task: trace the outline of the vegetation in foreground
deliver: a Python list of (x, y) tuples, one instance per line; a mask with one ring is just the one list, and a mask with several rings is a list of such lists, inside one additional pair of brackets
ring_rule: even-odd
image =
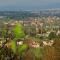
[[(18, 23), (19, 22), (16, 23), (15, 23), (14, 27), (10, 27), (9, 29), (9, 25), (6, 25), (2, 28), (1, 29), (0, 34), (1, 32), (0, 37), (1, 37), (0, 42), (0, 60), (60, 60), (60, 47), (59, 49), (60, 43), (60, 36), (59, 38), (60, 35), (57, 36), (54, 32), (51, 32), (48, 37), (44, 37), (41, 35), (42, 36), (38, 36), (34, 31), (33, 38), (32, 36), (32, 32), (31, 34), (29, 30), (27, 34), (25, 30), (24, 32), (24, 26)], [(46, 44), (44, 44), (45, 41)], [(32, 29), (31, 31), (33, 31)], [(52, 41), (54, 42), (51, 42)]]

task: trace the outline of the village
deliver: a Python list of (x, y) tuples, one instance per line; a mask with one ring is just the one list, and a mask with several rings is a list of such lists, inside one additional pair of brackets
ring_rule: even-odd
[[(60, 46), (59, 43), (60, 45), (60, 23), (59, 25), (60, 21), (60, 18), (56, 17), (50, 17), (50, 16), (46, 18), (42, 17), (44, 18), (31, 18), (24, 20), (14, 20), (16, 21), (12, 20), (5, 22), (7, 21), (4, 21), (0, 22), (2, 23), (0, 26), (0, 48), (4, 50), (5, 49), (11, 49), (12, 51), (13, 52), (8, 51), (6, 51), (11, 53), (8, 54), (8, 53), (6, 53), (7, 55), (5, 55), (7, 56), (3, 55), (6, 56), (3, 58), (6, 59), (4, 58), (7, 57), (9, 58), (6, 58), (8, 60), (8, 59), (12, 59), (17, 60), (15, 59), (20, 60), (18, 59), (28, 60), (33, 59), (34, 60), (36, 57), (36, 60), (39, 60), (37, 59), (41, 60), (49, 60), (49, 59), (48, 58), (48, 57), (52, 58), (50, 60), (56, 60), (54, 59), (59, 59), (60, 57), (58, 57), (60, 52), (59, 52), (59, 48), (58, 49), (55, 47), (59, 47)], [(34, 53), (34, 55), (33, 57), (30, 53), (31, 51), (33, 55)], [(10, 56), (9, 55), (10, 54), (14, 54), (11, 56)], [(27, 55), (29, 55), (28, 57), (27, 59)], [(2, 59), (3, 59), (2, 55), (1, 58)], [(46, 56), (47, 53), (48, 56)], [(41, 53), (40, 51), (41, 49)], [(23, 53), (24, 51), (24, 55)], [(19, 59), (18, 57), (19, 55)], [(55, 51), (56, 50), (58, 51)], [(34, 52), (35, 51), (37, 52)], [(58, 55), (55, 55), (56, 54)], [(44, 56), (44, 59), (43, 58)]]

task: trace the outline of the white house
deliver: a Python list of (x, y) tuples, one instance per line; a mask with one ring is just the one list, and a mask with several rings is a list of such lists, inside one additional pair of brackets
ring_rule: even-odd
[(19, 41), (18, 40), (17, 45), (23, 45), (23, 41)]
[(53, 40), (49, 41), (43, 41), (43, 46), (52, 46), (54, 42)]

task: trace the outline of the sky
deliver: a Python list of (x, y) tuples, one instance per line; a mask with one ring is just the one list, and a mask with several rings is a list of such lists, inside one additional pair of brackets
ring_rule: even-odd
[(7, 10), (14, 10), (12, 11), (17, 10), (34, 10), (47, 9), (53, 9), (60, 8), (60, 0), (0, 0), (0, 10), (4, 10), (2, 11)]

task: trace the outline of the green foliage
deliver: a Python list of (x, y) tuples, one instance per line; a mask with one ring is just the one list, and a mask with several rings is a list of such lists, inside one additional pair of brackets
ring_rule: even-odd
[(6, 35), (6, 30), (2, 30), (2, 36), (5, 37)]
[(16, 39), (17, 38), (21, 38), (25, 36), (23, 29), (23, 26), (22, 25), (18, 23), (18, 25), (17, 23), (13, 29), (13, 33)]
[(22, 54), (28, 47), (26, 44), (20, 45), (16, 45), (16, 41), (12, 40), (14, 41), (11, 41), (11, 48), (14, 53), (18, 52), (18, 54)]
[(25, 52), (25, 50), (29, 47), (25, 44), (18, 46), (18, 50), (19, 54), (23, 54), (21, 53)]
[(53, 32), (51, 32), (48, 37), (50, 41), (52, 39), (53, 39), (57, 37), (55, 33)]
[(34, 54), (37, 59), (41, 58), (42, 56), (42, 48), (34, 48), (33, 51)]
[(11, 48), (14, 53), (16, 53), (17, 46), (16, 45), (16, 41), (13, 40), (11, 43)]

